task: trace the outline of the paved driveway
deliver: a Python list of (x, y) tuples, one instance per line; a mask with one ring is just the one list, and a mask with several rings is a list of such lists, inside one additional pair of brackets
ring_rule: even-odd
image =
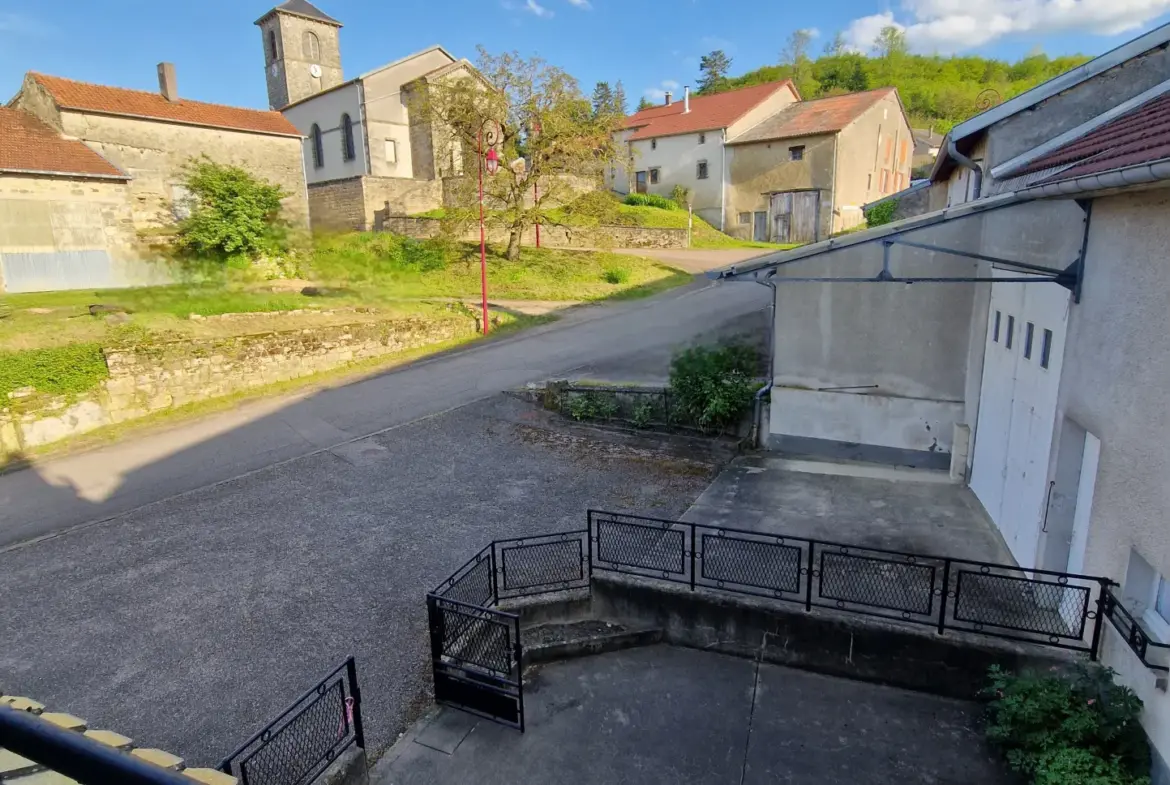
[(187, 757), (189, 763), (213, 764), (351, 652), (357, 656), (369, 740), (375, 749), (390, 743), (429, 694), (424, 594), (492, 539), (582, 527), (587, 507), (614, 508), (677, 516), (699, 495), (711, 476), (710, 467), (652, 450), (596, 441), (548, 425), (546, 414), (505, 395), (167, 500), (107, 523), (82, 528), (0, 555), (0, 672), (3, 690), (35, 697), (49, 706)]

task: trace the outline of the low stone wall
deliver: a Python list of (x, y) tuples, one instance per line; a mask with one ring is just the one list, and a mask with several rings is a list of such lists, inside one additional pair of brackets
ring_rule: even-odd
[(439, 321), (414, 318), (333, 326), (311, 330), (266, 333), (213, 340), (175, 342), (104, 349), (109, 375), (96, 391), (74, 398), (41, 396), (30, 390), (14, 392), (0, 411), (0, 455), (18, 453), (107, 425), (123, 422), (182, 405), (337, 368), (351, 362), (476, 334), (477, 324), (473, 317), (454, 317)]
[(368, 176), (360, 176), (309, 185), (308, 192), (312, 227), (316, 230), (348, 230), (367, 231), (380, 229), (381, 222), (388, 216), (423, 212), (441, 207), (443, 195), (442, 181)]
[[(541, 243), (543, 247), (560, 248), (641, 248), (682, 249), (687, 248), (687, 231), (683, 229), (666, 229), (622, 226), (604, 226), (593, 228), (579, 228), (545, 225), (541, 227)], [(416, 238), (429, 238), (437, 236), (442, 228), (439, 219), (400, 217), (387, 217), (381, 224), (381, 230)], [(487, 234), (488, 242), (500, 244), (508, 242), (508, 233), (497, 227), (489, 227)], [(479, 241), (479, 231), (477, 227), (466, 231), (460, 239), (468, 241)], [(535, 246), (535, 228), (531, 228), (524, 234), (523, 243), (528, 246)]]

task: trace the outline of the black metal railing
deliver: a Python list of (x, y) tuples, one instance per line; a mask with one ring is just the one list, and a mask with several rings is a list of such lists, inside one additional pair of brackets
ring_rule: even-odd
[(1161, 654), (1159, 663), (1150, 661), (1151, 649), (1165, 652), (1170, 651), (1170, 644), (1161, 642), (1151, 637), (1141, 626), (1134, 616), (1122, 603), (1122, 602), (1110, 588), (1105, 593), (1103, 605), (1103, 615), (1110, 620), (1117, 631), (1128, 646), (1147, 668), (1164, 673), (1170, 672), (1170, 654)]
[(365, 747), (361, 710), (361, 696), (357, 681), (355, 660), (351, 655), (316, 685), (307, 691), (272, 721), (225, 758), (217, 767), (221, 771), (238, 777), (243, 785), (304, 785), (313, 781), (350, 746)]
[(518, 615), (498, 610), (499, 601), (574, 590), (590, 590), (592, 577), (597, 571), (623, 574), (799, 605), (809, 612), (820, 608), (935, 628), (938, 633), (964, 632), (1083, 652), (1096, 659), (1100, 644), (1101, 622), (1112, 582), (1105, 578), (847, 544), (778, 534), (590, 509), (586, 529), (491, 542), (427, 596), (437, 700), (523, 729), (522, 651)]
[(193, 781), (177, 772), (159, 766), (97, 741), (79, 732), (60, 727), (29, 712), (0, 705), (0, 747), (83, 785), (190, 785)]

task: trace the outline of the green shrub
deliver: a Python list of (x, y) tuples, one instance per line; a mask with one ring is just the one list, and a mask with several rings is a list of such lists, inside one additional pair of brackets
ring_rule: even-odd
[(751, 406), (753, 395), (758, 386), (754, 379), (757, 362), (756, 352), (750, 347), (742, 345), (728, 345), (720, 347), (695, 347), (678, 354), (672, 361), (670, 377), (670, 389), (675, 409), (671, 416), (694, 424), (706, 431), (721, 431), (737, 422)]
[(0, 352), (0, 402), (8, 403), (7, 394), (24, 387), (33, 387), (40, 393), (63, 395), (82, 393), (94, 388), (103, 380), (108, 378), (108, 370), (100, 344), (72, 344), (64, 346), (15, 352)]
[(899, 205), (899, 199), (889, 199), (865, 211), (864, 215), (866, 219), (867, 227), (872, 228), (892, 222)]
[(190, 194), (185, 206), (190, 210), (190, 215), (179, 223), (176, 238), (178, 248), (197, 257), (212, 257), (239, 267), (260, 256), (284, 253), (288, 247), (287, 227), (280, 219), (281, 201), (285, 194), (279, 186), (257, 178), (242, 168), (217, 164), (205, 157), (190, 160), (184, 167), (183, 182)]
[(990, 672), (990, 685), (983, 693), (990, 698), (987, 738), (1003, 752), (1011, 768), (1030, 777), (1033, 785), (1148, 785), (1150, 761), (1148, 743), (1139, 722), (1143, 702), (1128, 688), (1114, 684), (1113, 671), (1099, 666), (1083, 667), (1071, 674), (1012, 674), (993, 666)]
[(569, 414), (578, 421), (590, 419), (610, 419), (618, 413), (619, 408), (616, 398), (613, 393), (600, 392), (590, 392), (570, 397), (568, 403)]
[(628, 268), (617, 266), (609, 266), (604, 269), (602, 276), (603, 280), (607, 283), (616, 285), (623, 284), (629, 281), (631, 274)]
[(692, 193), (691, 189), (686, 188), (680, 184), (676, 184), (672, 189), (670, 199), (678, 205), (680, 209), (686, 209), (691, 199)]
[(680, 209), (680, 205), (666, 197), (654, 194), (632, 193), (625, 197), (624, 204), (632, 206), (644, 206), (653, 207), (666, 210), (676, 210)]
[(653, 422), (656, 412), (657, 407), (652, 400), (644, 400), (634, 405), (632, 412), (631, 419), (634, 426), (640, 429), (649, 427)]

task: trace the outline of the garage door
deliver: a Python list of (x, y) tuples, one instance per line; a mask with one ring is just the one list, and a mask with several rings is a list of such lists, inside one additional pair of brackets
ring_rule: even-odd
[[(1049, 459), (1053, 436), (1070, 296), (1067, 290), (1054, 284), (997, 283), (992, 286), (971, 487), (1001, 531), (1017, 562), (1026, 567), (1036, 567), (1038, 541), (1047, 492)], [(996, 277), (1020, 275), (996, 270)]]

